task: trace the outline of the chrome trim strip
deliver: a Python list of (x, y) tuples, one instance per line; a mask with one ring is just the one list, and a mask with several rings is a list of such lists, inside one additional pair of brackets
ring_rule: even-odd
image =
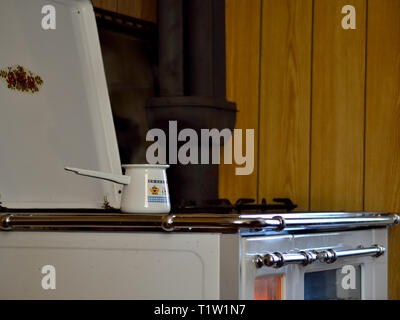
[(0, 230), (4, 231), (15, 230), (47, 230), (51, 229), (74, 230), (84, 229), (89, 230), (112, 230), (161, 229), (165, 231), (207, 231), (211, 230), (231, 232), (242, 230), (260, 231), (321, 230), (346, 230), (366, 227), (370, 228), (394, 225), (399, 222), (398, 214), (358, 212), (351, 213), (347, 212), (304, 213), (262, 214), (189, 214), (121, 214), (71, 213), (9, 213), (0, 214)]

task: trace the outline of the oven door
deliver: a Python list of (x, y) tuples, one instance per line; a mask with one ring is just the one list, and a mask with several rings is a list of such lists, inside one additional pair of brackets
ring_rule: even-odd
[[(320, 300), (341, 299), (349, 300), (364, 299), (387, 299), (387, 257), (383, 253), (387, 245), (387, 229), (378, 229), (310, 234), (252, 237), (242, 238), (242, 250), (241, 299), (279, 300), (290, 299)], [(310, 253), (307, 261), (305, 253)], [(270, 257), (275, 257), (275, 261)]]

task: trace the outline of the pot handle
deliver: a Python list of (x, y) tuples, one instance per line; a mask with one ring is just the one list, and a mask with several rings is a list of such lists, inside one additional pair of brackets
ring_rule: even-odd
[(77, 168), (65, 167), (64, 169), (68, 171), (70, 171), (80, 175), (96, 178), (106, 180), (120, 184), (126, 185), (130, 184), (131, 180), (130, 176), (107, 173), (96, 171), (88, 170)]

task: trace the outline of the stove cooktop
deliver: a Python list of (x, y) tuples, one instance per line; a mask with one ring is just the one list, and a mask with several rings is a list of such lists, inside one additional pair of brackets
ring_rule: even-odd
[[(171, 213), (185, 213), (208, 214), (252, 214), (274, 212), (290, 212), (298, 207), (288, 198), (274, 198), (272, 203), (268, 203), (264, 197), (260, 203), (256, 203), (254, 199), (246, 198), (240, 198), (233, 204), (227, 199), (222, 198), (206, 201), (201, 204), (197, 204), (193, 201), (189, 200), (183, 200), (177, 205), (172, 208)], [(80, 213), (97, 214), (102, 213), (106, 214), (111, 213), (122, 213), (119, 209), (108, 208), (100, 209), (56, 209), (52, 208), (30, 209), (19, 209), (2, 207), (0, 202), (0, 212), (26, 213), (29, 212), (33, 213), (37, 212), (46, 213), (51, 213), (55, 212), (60, 213)]]
[(274, 198), (272, 204), (268, 203), (264, 197), (260, 203), (255, 203), (255, 199), (245, 198), (240, 198), (233, 204), (227, 199), (220, 199), (210, 200), (198, 206), (194, 201), (183, 201), (177, 206), (172, 209), (173, 213), (228, 213), (238, 213), (242, 214), (265, 213), (269, 211), (282, 212), (289, 212), (297, 208), (297, 205), (292, 202), (289, 198)]

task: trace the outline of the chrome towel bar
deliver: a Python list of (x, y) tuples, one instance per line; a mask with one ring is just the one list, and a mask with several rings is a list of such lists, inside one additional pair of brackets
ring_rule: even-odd
[(7, 212), (0, 214), (0, 230), (4, 231), (13, 230), (93, 230), (97, 231), (118, 230), (129, 231), (127, 230), (160, 229), (166, 231), (208, 231), (212, 230), (224, 232), (236, 232), (240, 230), (259, 231), (322, 230), (347, 230), (360, 228), (383, 227), (398, 224), (399, 216), (395, 214), (383, 213), (353, 212), (289, 213), (261, 214), (138, 214), (109, 214), (87, 213), (17, 213)]
[(283, 253), (277, 252), (264, 254), (264, 256), (258, 255), (254, 257), (254, 262), (257, 268), (260, 268), (264, 266), (275, 268), (280, 268), (286, 265), (293, 264), (300, 264), (305, 266), (317, 261), (328, 263), (333, 263), (340, 259), (352, 257), (369, 256), (378, 257), (384, 254), (386, 250), (383, 246), (377, 245), (366, 248), (362, 248), (362, 247), (354, 249), (337, 251), (333, 249), (319, 250), (321, 251), (313, 250), (308, 250), (296, 252)]

